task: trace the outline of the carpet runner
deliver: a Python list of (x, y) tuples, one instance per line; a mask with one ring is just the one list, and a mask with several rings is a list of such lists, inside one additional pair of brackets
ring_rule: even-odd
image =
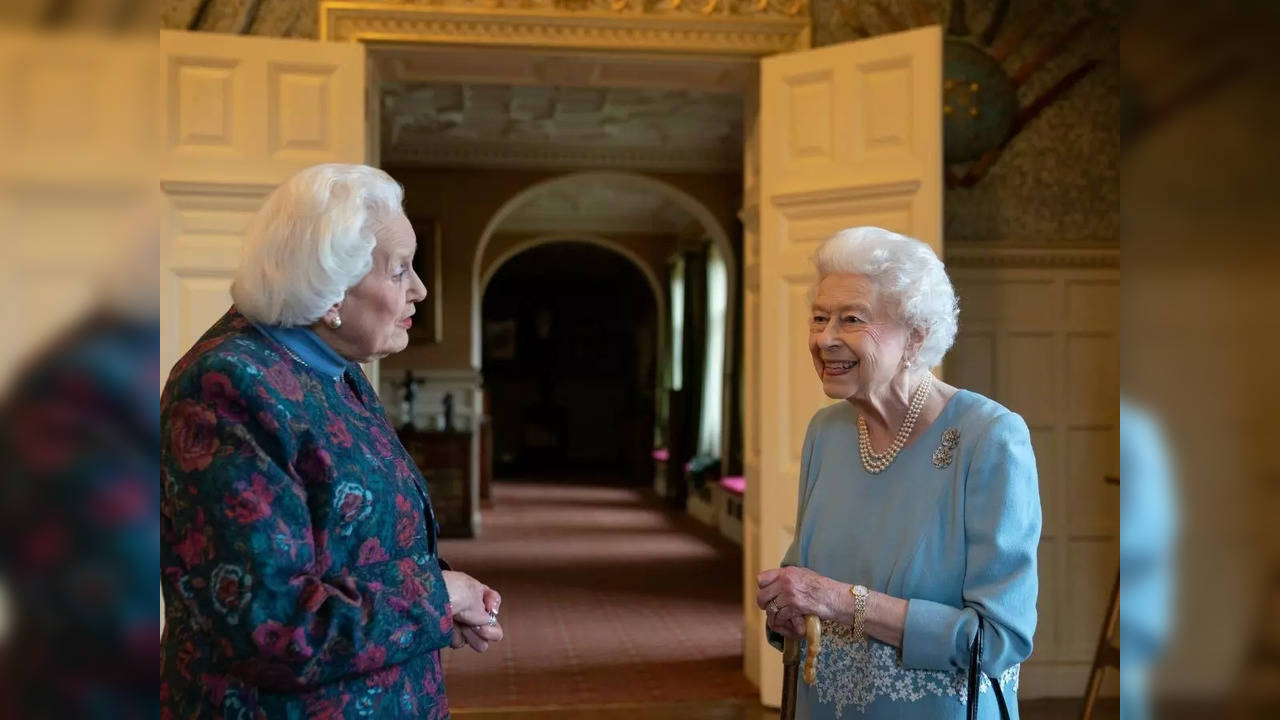
[(495, 509), (484, 511), (481, 539), (441, 541), (441, 554), (456, 569), (467, 572), (500, 591), (504, 598), (500, 616), (507, 638), (482, 656), (467, 649), (443, 652), (448, 696), (453, 709), (476, 708), (569, 706), (646, 702), (674, 702), (756, 697), (756, 691), (742, 673), (741, 549), (682, 513), (672, 512), (637, 489), (583, 484), (499, 483), (494, 488)]

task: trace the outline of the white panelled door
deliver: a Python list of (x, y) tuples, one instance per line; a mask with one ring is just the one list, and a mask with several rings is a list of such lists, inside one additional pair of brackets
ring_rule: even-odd
[(244, 227), (271, 189), (303, 167), (326, 162), (365, 163), (366, 143), (365, 47), (357, 43), (344, 44), (167, 31), (159, 33), (164, 67), (161, 88), (161, 137), (163, 141), (160, 174), (166, 214), (161, 260), (161, 379), (181, 355), (230, 306), (229, 283), (237, 263)]
[[(935, 26), (768, 58), (762, 60), (757, 141), (749, 131), (746, 168), (744, 293), (747, 391), (745, 433), (747, 492), (744, 526), (744, 603), (746, 607), (746, 673), (759, 684), (762, 703), (776, 707), (781, 695), (781, 655), (765, 643), (762, 612), (754, 608), (754, 574), (778, 564), (793, 536), (802, 443), (810, 416), (828, 402), (813, 371), (807, 347), (808, 292), (814, 278), (810, 258), (818, 244), (840, 228), (873, 224), (920, 238), (942, 255), (942, 29)], [(748, 129), (753, 127), (754, 113), (748, 101)]]

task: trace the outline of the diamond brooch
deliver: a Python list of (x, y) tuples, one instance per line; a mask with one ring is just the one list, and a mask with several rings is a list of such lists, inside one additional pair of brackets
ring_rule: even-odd
[(932, 462), (934, 466), (941, 469), (949, 466), (953, 459), (953, 452), (959, 443), (959, 432), (956, 427), (946, 428), (942, 435), (940, 444), (933, 454), (932, 458)]

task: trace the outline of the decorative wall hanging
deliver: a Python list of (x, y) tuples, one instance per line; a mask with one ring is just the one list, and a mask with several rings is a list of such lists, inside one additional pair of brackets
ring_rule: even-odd
[[(994, 0), (993, 12), (985, 28), (975, 35), (968, 26), (965, 0), (951, 0), (944, 44), (943, 91), (945, 181), (948, 187), (971, 187), (983, 178), (1013, 139), (1048, 107), (1061, 98), (1097, 66), (1097, 59), (1087, 59), (1023, 106), (1016, 92), (1049, 62), (1080, 38), (1093, 21), (1092, 16), (1077, 20), (1036, 49), (1022, 64), (1010, 69), (1004, 65), (1050, 13), (1051, 3), (1039, 2), (1013, 22), (1008, 22), (1011, 0)], [(879, 27), (894, 32), (939, 22), (922, 0), (902, 0), (912, 17), (904, 19), (883, 0), (855, 4), (855, 0), (840, 0), (833, 21), (844, 24), (845, 33), (864, 38), (874, 34), (864, 22), (859, 7), (869, 7)]]

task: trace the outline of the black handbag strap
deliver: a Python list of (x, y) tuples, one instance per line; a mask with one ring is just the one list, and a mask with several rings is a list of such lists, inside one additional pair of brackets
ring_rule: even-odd
[[(971, 647), (967, 694), (967, 709), (966, 716), (967, 720), (978, 720), (979, 691), (982, 672), (983, 641), (985, 626), (985, 622), (979, 613), (978, 631)], [(999, 708), (1001, 720), (1012, 720), (1003, 691), (998, 677), (988, 677)]]

